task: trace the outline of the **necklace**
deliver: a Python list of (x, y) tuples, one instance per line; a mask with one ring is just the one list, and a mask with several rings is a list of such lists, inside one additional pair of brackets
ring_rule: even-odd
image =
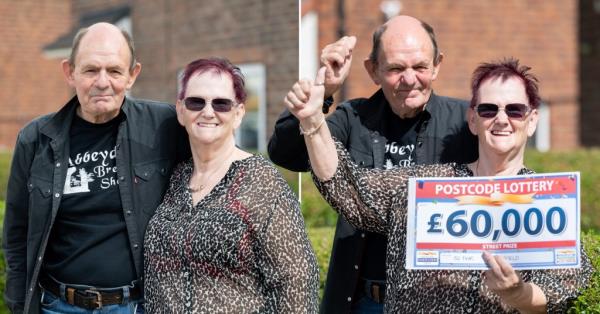
[(223, 166), (225, 164), (229, 161), (230, 158), (225, 158), (221, 164), (212, 172), (207, 176), (206, 180), (204, 180), (204, 183), (200, 184), (196, 187), (192, 186), (189, 182), (187, 186), (188, 187), (186, 187), (189, 192), (194, 193), (202, 191), (210, 182), (211, 179), (213, 175), (219, 171)]

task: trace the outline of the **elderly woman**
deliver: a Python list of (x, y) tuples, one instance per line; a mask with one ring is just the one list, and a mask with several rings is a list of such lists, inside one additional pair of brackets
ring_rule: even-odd
[(192, 151), (192, 159), (179, 165), (173, 174), (166, 196), (149, 223), (145, 238), (145, 279), (144, 286), (147, 312), (155, 313), (315, 313), (318, 305), (318, 271), (315, 257), (307, 236), (297, 200), (287, 184), (272, 164), (260, 156), (243, 151), (235, 146), (234, 131), (241, 125), (246, 97), (243, 77), (239, 69), (224, 59), (213, 58), (196, 60), (185, 67), (176, 107), (178, 120), (187, 130)]
[[(409, 177), (439, 176), (451, 177), (514, 175), (532, 174), (531, 170), (524, 166), (523, 159), (527, 138), (535, 132), (538, 116), (537, 108), (540, 102), (536, 78), (528, 72), (529, 68), (518, 64), (517, 60), (511, 59), (496, 63), (483, 64), (475, 70), (472, 82), (472, 100), (468, 115), (468, 124), (471, 132), (478, 136), (479, 159), (471, 164), (445, 164), (393, 169), (388, 171), (357, 168), (341, 145), (334, 143), (320, 110), (323, 92), (322, 84), (299, 82), (285, 101), (291, 111), (299, 118), (308, 149), (316, 184), (329, 203), (350, 222), (360, 228), (387, 234), (389, 238), (386, 267), (388, 277), (384, 308), (386, 313), (516, 313), (561, 313), (566, 311), (568, 304), (588, 282), (592, 270), (587, 256), (582, 251), (582, 267), (577, 269), (515, 271), (503, 257), (484, 253), (483, 257), (490, 269), (486, 271), (409, 271), (404, 268), (406, 235), (407, 195), (407, 182)], [(316, 82), (323, 82), (323, 71), (320, 70)]]

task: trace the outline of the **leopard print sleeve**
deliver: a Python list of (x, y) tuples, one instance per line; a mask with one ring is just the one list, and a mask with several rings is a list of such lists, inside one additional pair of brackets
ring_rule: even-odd
[(283, 179), (277, 172), (274, 167), (270, 166), (267, 171), (262, 172), (265, 176), (259, 180), (255, 177), (253, 180), (275, 183), (269, 186), (270, 190), (259, 194), (265, 198), (264, 204), (270, 207), (262, 220), (257, 243), (261, 248), (261, 253), (258, 257), (257, 268), (264, 278), (263, 285), (265, 290), (269, 295), (266, 306), (268, 312), (277, 313), (318, 313), (318, 287), (319, 277), (316, 257), (306, 234), (304, 223), (296, 197), (291, 191)]
[(593, 270), (588, 257), (582, 247), (581, 254), (581, 268), (560, 269), (548, 270), (540, 270), (522, 271), (524, 281), (536, 284), (545, 294), (547, 302), (547, 313), (566, 313), (569, 308), (570, 304), (588, 284)]
[(351, 159), (348, 153), (341, 143), (336, 140), (336, 148), (339, 160), (337, 169), (331, 179), (323, 181), (313, 174), (313, 181), (328, 203), (338, 212), (344, 216), (349, 223), (360, 229), (384, 234), (388, 232), (389, 215), (396, 196), (402, 194), (407, 188), (407, 180), (413, 170), (409, 168), (397, 168), (390, 170), (359, 168)]

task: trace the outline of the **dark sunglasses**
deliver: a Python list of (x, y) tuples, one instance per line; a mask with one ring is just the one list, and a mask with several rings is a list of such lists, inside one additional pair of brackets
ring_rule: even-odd
[[(198, 97), (186, 97), (183, 101), (187, 109), (191, 111), (200, 111), (204, 109), (208, 102), (204, 98)], [(212, 107), (215, 112), (230, 112), (234, 104), (232, 100), (224, 98), (215, 98), (210, 102)]]
[(522, 119), (528, 114), (531, 109), (528, 105), (517, 103), (512, 104), (508, 104), (502, 109), (500, 109), (498, 105), (489, 103), (484, 103), (477, 105), (475, 109), (478, 115), (483, 118), (494, 118), (498, 113), (501, 110), (504, 110), (506, 114), (509, 118)]

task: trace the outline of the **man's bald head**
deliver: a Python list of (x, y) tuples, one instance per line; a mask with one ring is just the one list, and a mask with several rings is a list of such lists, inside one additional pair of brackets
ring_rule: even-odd
[(384, 33), (391, 37), (402, 40), (406, 40), (410, 37), (418, 36), (424, 34), (429, 37), (432, 45), (434, 65), (438, 64), (440, 60), (440, 54), (434, 32), (433, 28), (425, 22), (410, 16), (402, 15), (392, 18), (378, 28), (373, 34), (373, 45), (369, 58), (373, 63), (377, 63), (379, 52), (381, 49), (381, 43)]
[(95, 40), (123, 40), (128, 46), (130, 53), (130, 60), (129, 67), (130, 71), (134, 69), (137, 63), (136, 59), (134, 43), (130, 35), (126, 31), (121, 29), (110, 23), (101, 22), (92, 25), (86, 28), (81, 28), (77, 33), (74, 38), (70, 55), (68, 60), (71, 68), (75, 68), (76, 59), (79, 49), (82, 40), (89, 35), (93, 36)]

